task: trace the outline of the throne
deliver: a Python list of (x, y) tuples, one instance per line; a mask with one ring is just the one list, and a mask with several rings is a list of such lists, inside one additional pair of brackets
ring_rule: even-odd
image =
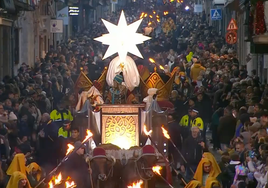
[(156, 88), (158, 89), (158, 93), (157, 97), (158, 101), (164, 101), (169, 99), (169, 96), (172, 90), (174, 81), (175, 79), (177, 68), (174, 68), (172, 72), (167, 74), (169, 77), (168, 81), (165, 83), (158, 73), (157, 74), (156, 69), (155, 67), (154, 72), (147, 78), (145, 80), (143, 75), (141, 75), (141, 77), (140, 86), (142, 98), (144, 98), (148, 95), (147, 93), (149, 88)]
[[(93, 83), (83, 71), (82, 68), (80, 74), (78, 77), (75, 84), (75, 93), (78, 94), (79, 90), (83, 89), (83, 91), (88, 91), (93, 85)], [(101, 91), (100, 89), (100, 93), (102, 93), (103, 94), (106, 83), (106, 77), (107, 71), (107, 67), (105, 67), (101, 75), (97, 81), (100, 85)]]

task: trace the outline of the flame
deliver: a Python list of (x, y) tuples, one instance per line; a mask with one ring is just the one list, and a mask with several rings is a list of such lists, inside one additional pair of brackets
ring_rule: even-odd
[(153, 18), (153, 16), (151, 15), (148, 16), (151, 18)]
[(155, 16), (158, 18), (159, 18), (159, 15)]
[(153, 58), (149, 58), (149, 60), (151, 63), (155, 63), (155, 60)]
[(149, 26), (153, 23), (151, 22), (149, 22), (148, 25)]
[(146, 17), (147, 17), (147, 13), (143, 16)]
[(62, 179), (62, 174), (60, 172), (59, 174), (55, 179), (55, 185), (57, 185), (61, 183)]
[(161, 127), (164, 137), (167, 137), (165, 138), (170, 139), (170, 137), (167, 130), (163, 127)]
[(70, 182), (66, 181), (65, 184), (65, 188), (72, 188), (76, 187), (76, 183), (75, 185), (74, 181)]
[(50, 188), (54, 188), (52, 180), (48, 183), (49, 187)]
[(144, 126), (144, 132), (147, 136), (151, 134), (152, 132), (152, 130), (148, 131), (147, 132), (147, 128), (145, 124)]
[(160, 19), (158, 17), (157, 22), (160, 22)]
[(141, 188), (141, 186), (143, 183), (143, 182), (141, 179), (139, 182), (135, 183), (134, 183), (131, 185), (126, 187), (131, 188)]
[(153, 11), (153, 14), (156, 14), (156, 11)]
[(169, 13), (170, 12), (166, 11), (165, 10), (164, 15), (168, 15)]
[(159, 175), (161, 175), (160, 170), (163, 168), (160, 166), (153, 166), (152, 169), (153, 172)]
[(143, 18), (144, 14), (144, 13), (143, 11), (140, 17), (140, 19)]
[(159, 68), (162, 70), (164, 70), (164, 67), (161, 65), (159, 65)]
[(85, 131), (87, 132), (87, 134), (85, 138), (82, 142), (82, 143), (86, 142), (89, 138), (93, 136), (93, 135), (90, 130)]
[(67, 155), (73, 151), (74, 147), (73, 145), (69, 144), (67, 144), (68, 148), (66, 154)]

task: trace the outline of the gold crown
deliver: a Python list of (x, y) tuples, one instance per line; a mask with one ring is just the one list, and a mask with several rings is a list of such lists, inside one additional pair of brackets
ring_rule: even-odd
[[(83, 69), (81, 69), (81, 71), (76, 81), (75, 86), (75, 92), (78, 93), (80, 89), (84, 89), (82, 90), (87, 91), (93, 86), (93, 83), (87, 76), (83, 71)], [(105, 67), (101, 75), (97, 81), (100, 85), (101, 87), (100, 93), (103, 93), (104, 88), (106, 83), (107, 67)]]
[[(142, 78), (146, 78), (148, 76), (141, 75), (141, 84), (140, 82), (141, 94), (143, 98), (144, 98), (149, 95), (147, 94), (149, 88), (157, 88), (158, 90), (158, 96), (157, 94), (158, 100), (165, 100), (169, 99), (170, 94), (172, 90), (174, 81), (176, 74), (175, 74), (178, 68), (177, 67), (173, 69), (172, 73), (169, 73), (168, 76), (170, 77), (168, 81), (165, 83), (160, 76), (156, 71), (156, 68), (154, 72), (155, 73), (152, 73), (146, 81)], [(144, 72), (148, 73), (147, 71)]]

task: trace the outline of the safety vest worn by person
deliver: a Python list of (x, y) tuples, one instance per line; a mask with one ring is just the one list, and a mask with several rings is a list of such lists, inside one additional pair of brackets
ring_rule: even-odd
[(59, 122), (63, 122), (64, 120), (68, 120), (73, 121), (73, 117), (70, 111), (69, 110), (63, 111), (65, 112), (60, 112), (56, 109), (55, 109), (50, 113), (50, 117), (52, 121)]
[(63, 129), (63, 127), (61, 127), (58, 131), (58, 137), (68, 138), (70, 136), (70, 132)]
[(196, 126), (202, 131), (204, 129), (204, 125), (203, 120), (199, 117), (198, 117), (193, 120), (188, 120), (190, 119), (189, 116), (190, 115), (185, 115), (181, 118), (180, 123), (181, 126), (190, 128)]

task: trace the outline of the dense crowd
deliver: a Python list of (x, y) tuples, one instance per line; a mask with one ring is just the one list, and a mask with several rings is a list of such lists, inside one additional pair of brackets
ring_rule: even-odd
[[(224, 39), (213, 27), (208, 25), (206, 13), (195, 14), (192, 9), (184, 10), (185, 4), (177, 7), (171, 5), (159, 6), (143, 0), (143, 4), (134, 4), (124, 8), (128, 22), (136, 21), (143, 12), (156, 12), (161, 15), (161, 23), (144, 18), (140, 31), (153, 38), (139, 47), (145, 59), (134, 58), (141, 74), (144, 67), (148, 68), (149, 72), (154, 72), (155, 66), (148, 59), (153, 58), (159, 65), (156, 70), (163, 80), (167, 80), (170, 73), (175, 69), (175, 82), (169, 99), (176, 109), (169, 115), (170, 121), (168, 127), (171, 137), (187, 160), (186, 163), (173, 147), (169, 148), (170, 154), (185, 179), (189, 182), (188, 187), (256, 187), (261, 188), (266, 187), (267, 181), (268, 137), (267, 133), (268, 113), (268, 86), (261, 84), (255, 70), (248, 74), (246, 67), (239, 62), (235, 51), (232, 46), (226, 45)], [(35, 187), (41, 179), (53, 169), (65, 155), (68, 142), (77, 147), (81, 146), (80, 128), (72, 124), (77, 98), (74, 88), (74, 83), (81, 70), (93, 81), (99, 78), (104, 68), (109, 65), (111, 58), (102, 61), (102, 57), (105, 52), (105, 47), (92, 39), (106, 32), (104, 25), (99, 21), (89, 25), (86, 29), (76, 34), (68, 41), (51, 48), (44, 58), (38, 59), (32, 68), (24, 62), (15, 77), (5, 76), (0, 84), (0, 148), (1, 160), (0, 181), (1, 187), (13, 188), (18, 187)], [(69, 172), (79, 187), (84, 187), (90, 184), (88, 179), (90, 171), (84, 159), (80, 162), (66, 164), (64, 169)], [(85, 151), (81, 147), (71, 161), (81, 161)], [(107, 20), (115, 23), (118, 19), (120, 11), (107, 15)], [(207, 141), (206, 133), (209, 129), (212, 133), (211, 144)], [(215, 160), (213, 154), (218, 151), (221, 155), (220, 161)], [(169, 10), (168, 14), (162, 16), (161, 12)], [(38, 187), (46, 187), (44, 183)], [(213, 148), (209, 147), (212, 143)]]

